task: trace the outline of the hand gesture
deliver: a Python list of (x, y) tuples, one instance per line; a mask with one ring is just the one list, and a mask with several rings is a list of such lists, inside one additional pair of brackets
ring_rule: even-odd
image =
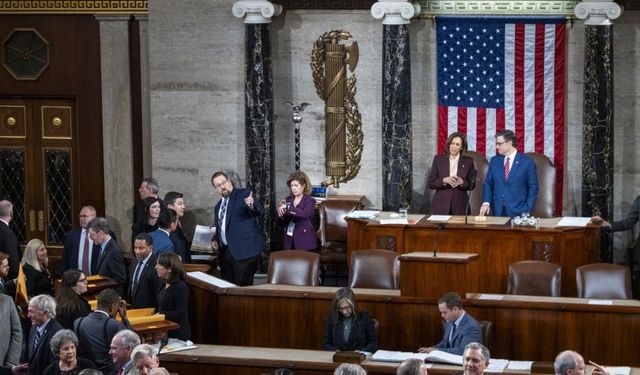
[(248, 197), (244, 199), (246, 205), (252, 209), (253, 209), (254, 199), (252, 195), (253, 194), (251, 190), (249, 197), (248, 195)]
[(490, 210), (490, 205), (488, 204), (483, 204), (480, 209), (479, 215), (482, 216), (486, 216), (489, 214)]
[(279, 218), (283, 217), (286, 213), (287, 212), (286, 203), (286, 199), (285, 201), (284, 199), (280, 201), (279, 206), (277, 209), (277, 213)]
[(591, 217), (592, 224), (598, 225), (602, 227), (609, 227), (611, 226), (610, 223), (609, 223), (600, 216), (598, 215)]

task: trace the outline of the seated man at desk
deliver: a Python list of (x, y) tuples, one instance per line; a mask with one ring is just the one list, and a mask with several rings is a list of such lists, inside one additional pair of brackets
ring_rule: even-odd
[(490, 353), (487, 347), (477, 342), (473, 342), (466, 345), (463, 355), (463, 363), (462, 363), (464, 375), (482, 375), (484, 371), (489, 365), (490, 357)]
[[(555, 375), (585, 375), (585, 365), (584, 358), (579, 353), (570, 350), (566, 350), (557, 355), (554, 362), (554, 369)], [(591, 375), (611, 375), (606, 368), (599, 366), (592, 362), (590, 362), (594, 367)]]
[(444, 337), (439, 343), (431, 347), (421, 347), (418, 351), (422, 353), (428, 353), (434, 350), (439, 350), (453, 354), (462, 355), (466, 345), (473, 342), (482, 343), (482, 336), (480, 327), (477, 321), (464, 310), (461, 297), (456, 292), (449, 292), (442, 296), (438, 301), (438, 308), (445, 323)]

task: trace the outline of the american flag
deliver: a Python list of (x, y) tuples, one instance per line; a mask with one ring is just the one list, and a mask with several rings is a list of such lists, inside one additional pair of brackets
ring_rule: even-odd
[(442, 153), (448, 136), (451, 132), (460, 131), (467, 135), (470, 150), (474, 150), (490, 158), (496, 154), (495, 135), (498, 131), (509, 129), (514, 131), (518, 138), (518, 151), (543, 153), (550, 158), (556, 167), (556, 212), (560, 213), (562, 205), (564, 152), (565, 104), (565, 19), (555, 17), (536, 18), (490, 17), (437, 17), (438, 115), (438, 152)]

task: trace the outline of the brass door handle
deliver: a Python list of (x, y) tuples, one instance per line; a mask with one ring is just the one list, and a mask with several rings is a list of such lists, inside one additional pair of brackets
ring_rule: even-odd
[(39, 210), (38, 213), (38, 230), (39, 232), (43, 232), (44, 230), (44, 214), (43, 210)]
[(36, 223), (35, 212), (34, 210), (30, 210), (29, 213), (29, 229), (31, 232), (35, 231), (36, 227)]

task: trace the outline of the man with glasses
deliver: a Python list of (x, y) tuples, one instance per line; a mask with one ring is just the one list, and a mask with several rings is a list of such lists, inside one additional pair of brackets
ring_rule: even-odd
[(538, 194), (538, 184), (535, 164), (532, 158), (516, 150), (517, 138), (513, 131), (505, 130), (496, 134), (496, 145), (499, 155), (492, 157), (483, 187), (483, 203), (480, 209), (479, 215), (504, 216), (514, 217), (533, 212)]
[(93, 254), (97, 253), (94, 249), (94, 243), (89, 234), (88, 225), (96, 216), (96, 209), (92, 206), (84, 206), (80, 211), (78, 218), (80, 226), (71, 230), (66, 236), (61, 261), (59, 264), (58, 271), (61, 276), (67, 269), (79, 269), (87, 276), (91, 275), (91, 267)]
[(213, 249), (218, 251), (222, 278), (237, 285), (253, 285), (253, 276), (257, 269), (258, 261), (265, 246), (265, 242), (258, 221), (259, 217), (264, 214), (264, 209), (258, 199), (253, 196), (253, 192), (249, 189), (234, 188), (225, 172), (219, 171), (214, 173), (211, 179), (212, 186), (222, 198), (216, 205), (214, 209), (214, 221), (216, 232), (212, 245)]

